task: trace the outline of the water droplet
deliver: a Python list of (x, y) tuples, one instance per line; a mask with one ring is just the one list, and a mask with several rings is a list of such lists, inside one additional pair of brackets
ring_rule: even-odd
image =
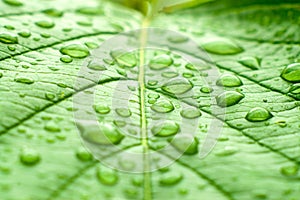
[(247, 112), (246, 119), (251, 122), (259, 122), (267, 120), (271, 118), (272, 116), (272, 115), (269, 111), (264, 108), (258, 107), (251, 109), (248, 113)]
[(170, 141), (171, 145), (177, 149), (178, 151), (183, 153), (187, 155), (193, 155), (198, 153), (198, 140), (191, 135), (185, 134), (180, 134), (182, 135), (178, 135), (175, 137)]
[(103, 10), (101, 8), (97, 7), (88, 7), (84, 8), (81, 8), (76, 10), (77, 13), (88, 15), (99, 15), (103, 14)]
[(148, 93), (148, 98), (159, 99), (160, 97), (160, 95), (155, 93), (150, 93), (149, 95)]
[(188, 108), (183, 110), (182, 110), (180, 114), (181, 114), (182, 117), (189, 119), (193, 119), (201, 116), (201, 113), (198, 109), (194, 108)]
[(71, 63), (73, 60), (70, 56), (66, 55), (63, 55), (60, 59), (61, 62), (67, 63)]
[(81, 26), (90, 27), (94, 24), (90, 21), (77, 21), (77, 24)]
[(91, 161), (93, 158), (91, 154), (85, 149), (86, 148), (81, 147), (76, 151), (76, 156), (79, 160), (84, 161)]
[(23, 148), (20, 154), (20, 160), (23, 164), (28, 165), (33, 165), (37, 164), (40, 160), (40, 156), (38, 152), (34, 149), (30, 148), (25, 147), (27, 148)]
[(137, 59), (135, 53), (129, 52), (125, 52), (122, 50), (116, 50), (111, 52), (111, 55), (117, 62), (121, 67), (126, 67), (131, 68), (137, 66)]
[(167, 83), (162, 86), (162, 90), (169, 93), (176, 95), (179, 95), (187, 92), (193, 88), (193, 87), (192, 83), (186, 80), (176, 79), (177, 80), (173, 80)]
[(223, 150), (216, 152), (216, 155), (219, 156), (229, 156), (234, 154), (238, 152), (238, 148), (231, 146), (226, 146)]
[(23, 3), (21, 1), (17, 0), (3, 0), (3, 2), (11, 6), (17, 6), (15, 7), (23, 6)]
[(100, 105), (94, 105), (93, 107), (96, 112), (100, 114), (108, 114), (109, 113), (111, 109), (106, 105), (102, 105), (98, 104)]
[(40, 36), (44, 38), (50, 38), (52, 36), (50, 34), (46, 33), (41, 33)]
[(159, 181), (160, 185), (165, 186), (170, 186), (178, 184), (183, 178), (183, 175), (182, 174), (177, 172), (172, 172), (174, 173), (169, 173), (165, 174), (161, 177)]
[(99, 47), (99, 45), (93, 42), (85, 42), (85, 44), (88, 48), (93, 49), (95, 49)]
[(78, 44), (72, 44), (61, 48), (60, 51), (62, 54), (72, 56), (70, 57), (77, 58), (84, 58), (88, 56), (90, 54), (88, 48), (85, 46)]
[(1, 43), (10, 44), (16, 44), (18, 43), (18, 39), (17, 36), (12, 35), (7, 33), (1, 33), (0, 36), (0, 41)]
[(49, 29), (54, 27), (55, 26), (54, 22), (53, 22), (49, 20), (43, 20), (41, 21), (35, 22), (36, 25), (42, 28), (44, 28)]
[(118, 127), (122, 127), (126, 126), (126, 122), (124, 121), (118, 120), (114, 120), (114, 124)]
[(260, 68), (260, 64), (258, 59), (254, 57), (245, 57), (241, 58), (238, 62), (247, 67), (251, 69), (256, 70)]
[(227, 91), (217, 96), (216, 99), (218, 106), (223, 107), (229, 107), (238, 104), (245, 96), (242, 94), (238, 92), (234, 91)]
[(3, 76), (3, 73), (1, 71), (0, 73), (0, 78), (4, 77)]
[(103, 71), (107, 69), (105, 66), (97, 62), (93, 61), (91, 61), (88, 65), (87, 67), (90, 69), (98, 71)]
[(161, 113), (166, 113), (170, 112), (174, 110), (174, 106), (170, 101), (164, 100), (162, 101), (157, 102), (151, 106), (151, 109), (156, 112)]
[(242, 48), (236, 44), (229, 40), (216, 40), (207, 43), (201, 46), (210, 53), (222, 55), (230, 55), (237, 54), (243, 52), (243, 48)]
[(225, 74), (220, 77), (219, 78), (216, 83), (218, 86), (231, 87), (237, 87), (242, 85), (243, 84), (241, 80), (237, 76), (230, 74)]
[(51, 101), (55, 99), (56, 95), (52, 93), (46, 93), (45, 95), (46, 99), (50, 100)]
[(295, 64), (291, 64), (284, 68), (284, 69), (281, 74), (281, 77), (287, 81), (292, 82), (300, 82), (300, 63), (293, 63)]
[(50, 9), (49, 9), (42, 11), (43, 13), (51, 17), (62, 17), (64, 13), (62, 11), (52, 8)]
[(60, 132), (61, 130), (59, 126), (55, 123), (54, 122), (50, 122), (46, 124), (44, 128), (46, 130), (50, 132)]
[(172, 36), (168, 38), (168, 41), (174, 43), (184, 43), (188, 41), (190, 39), (188, 37), (182, 36)]
[(131, 112), (128, 108), (117, 108), (116, 111), (117, 114), (122, 117), (130, 117), (132, 113)]
[(78, 127), (82, 134), (83, 138), (90, 142), (97, 144), (105, 145), (118, 144), (124, 139), (124, 135), (114, 126), (110, 124), (104, 123), (102, 123), (98, 125), (98, 123), (91, 123), (87, 124), (80, 124), (79, 127)]
[(7, 48), (11, 51), (15, 51), (17, 49), (13, 46), (7, 46)]
[(153, 80), (149, 80), (147, 83), (148, 86), (156, 86), (158, 83), (158, 81)]
[(300, 83), (292, 85), (289, 91), (290, 93), (295, 94), (300, 94)]
[(154, 57), (150, 62), (149, 67), (153, 70), (161, 70), (166, 68), (172, 65), (173, 64), (173, 60), (169, 55), (163, 54), (164, 55), (159, 55)]
[(173, 78), (178, 76), (179, 74), (176, 72), (163, 72), (162, 75), (162, 77), (169, 78)]
[(287, 176), (296, 176), (298, 174), (299, 168), (298, 166), (294, 165), (290, 166), (286, 166), (281, 168), (280, 171), (282, 175)]
[(24, 30), (20, 32), (19, 31), (18, 35), (24, 38), (29, 38), (31, 36), (31, 32), (27, 31), (28, 30)]
[(201, 87), (200, 91), (203, 93), (209, 93), (213, 92), (213, 88), (206, 86), (202, 87)]
[(117, 174), (114, 170), (110, 169), (106, 169), (102, 168), (99, 167), (97, 170), (97, 177), (100, 182), (105, 185), (111, 186), (116, 185), (119, 179), (118, 175)]
[(15, 30), (15, 27), (10, 25), (5, 25), (4, 28), (8, 30)]
[(22, 77), (17, 77), (19, 78), (15, 78), (15, 81), (20, 83), (29, 84), (33, 84), (34, 82), (34, 80), (30, 78)]
[(162, 137), (166, 137), (174, 135), (179, 132), (179, 125), (176, 123), (172, 121), (166, 121), (161, 123), (160, 123), (152, 127), (151, 132), (152, 130), (153, 135)]

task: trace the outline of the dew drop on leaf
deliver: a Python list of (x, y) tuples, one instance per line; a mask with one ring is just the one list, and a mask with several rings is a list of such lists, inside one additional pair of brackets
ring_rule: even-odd
[(247, 113), (246, 118), (247, 120), (251, 122), (258, 122), (265, 121), (271, 118), (272, 116), (272, 115), (267, 109), (259, 107), (257, 107), (252, 109)]
[(227, 91), (221, 94), (216, 97), (217, 105), (221, 107), (229, 107), (238, 104), (245, 96), (242, 94), (238, 92), (234, 91)]
[(200, 46), (210, 53), (222, 55), (230, 55), (237, 54), (243, 52), (243, 48), (242, 48), (233, 42), (229, 40), (214, 40), (216, 41), (211, 41)]
[(166, 68), (172, 65), (173, 64), (173, 60), (169, 55), (163, 54), (162, 55), (158, 55), (153, 58), (150, 62), (149, 65), (150, 69), (155, 70), (161, 70)]
[(91, 61), (88, 65), (87, 67), (90, 69), (98, 71), (103, 71), (107, 69), (105, 66), (99, 63), (94, 61), (95, 62)]
[(201, 116), (201, 113), (198, 109), (194, 108), (189, 108), (182, 110), (180, 113), (182, 117), (189, 119), (193, 119)]
[(170, 142), (172, 146), (180, 152), (185, 154), (188, 155), (193, 155), (198, 153), (198, 140), (191, 135), (185, 134), (180, 134), (182, 135), (178, 135), (171, 140)]
[(213, 88), (212, 88), (208, 86), (203, 86), (203, 88), (202, 86), (200, 90), (202, 93), (206, 93), (207, 94), (213, 92)]
[(60, 132), (61, 130), (59, 126), (54, 122), (49, 122), (45, 125), (44, 129), (50, 132)]
[(18, 43), (18, 39), (17, 36), (11, 34), (5, 33), (0, 33), (0, 42), (6, 44), (16, 44)]
[(177, 43), (175, 44), (180, 43), (184, 43), (188, 41), (190, 39), (188, 37), (182, 36), (172, 36), (168, 38), (168, 41), (172, 43)]
[(4, 0), (2, 1), (8, 5), (13, 6), (19, 7), (24, 5), (23, 4), (21, 1), (17, 0)]
[(93, 107), (96, 112), (100, 114), (108, 114), (111, 110), (107, 105), (103, 105), (99, 104), (100, 105), (94, 105)]
[(77, 58), (84, 58), (88, 56), (90, 54), (88, 48), (85, 46), (78, 44), (71, 44), (61, 48), (60, 51), (62, 54), (72, 56), (70, 57)]
[(156, 112), (161, 113), (168, 113), (174, 110), (174, 106), (170, 101), (165, 100), (157, 102), (151, 106), (151, 109)]
[(287, 81), (292, 82), (300, 82), (300, 63), (293, 63), (295, 64), (291, 64), (284, 68), (284, 69), (281, 74), (281, 77)]
[(178, 76), (179, 74), (176, 72), (163, 72), (162, 75), (162, 77), (169, 78), (173, 78)]
[(51, 9), (47, 9), (43, 11), (42, 12), (47, 15), (51, 17), (62, 17), (64, 13), (62, 11), (52, 8)]
[(183, 175), (181, 173), (175, 172), (170, 173), (172, 172), (165, 174), (162, 175), (162, 176), (159, 180), (160, 185), (163, 186), (172, 186), (177, 184), (183, 179)]
[(116, 184), (117, 184), (117, 183), (119, 179), (118, 175), (117, 174), (114, 170), (110, 169), (106, 169), (102, 168), (98, 167), (100, 168), (97, 168), (97, 177), (100, 182), (105, 185), (112, 186)]
[(61, 62), (68, 63), (70, 63), (74, 60), (68, 55), (63, 55), (60, 59)]
[(290, 93), (295, 94), (300, 94), (300, 83), (292, 85), (289, 91)]
[(53, 28), (55, 25), (53, 21), (47, 20), (43, 20), (41, 21), (35, 22), (35, 24), (39, 27), (47, 29)]
[(15, 81), (20, 83), (27, 84), (33, 84), (34, 82), (34, 80), (30, 78), (26, 77), (19, 77), (15, 78)]
[(117, 62), (121, 67), (125, 67), (132, 68), (136, 66), (137, 64), (137, 59), (135, 53), (129, 52), (125, 52), (121, 50), (115, 50), (110, 53), (111, 55)]
[(23, 164), (28, 165), (33, 165), (37, 164), (40, 160), (40, 155), (36, 150), (31, 148), (26, 147), (24, 148), (23, 148), (20, 154), (20, 160)]
[(192, 83), (186, 80), (176, 79), (177, 80), (173, 80), (167, 83), (162, 86), (162, 90), (168, 93), (170, 93), (176, 95), (184, 94), (185, 93), (192, 89), (193, 87)]
[(93, 158), (92, 156), (85, 148), (81, 147), (79, 148), (78, 148), (76, 152), (76, 157), (81, 161), (85, 161), (83, 162), (87, 161), (91, 161)]
[(280, 169), (281, 174), (285, 176), (295, 176), (297, 175), (299, 170), (298, 166), (294, 165), (290, 166), (285, 166)]
[(156, 136), (162, 137), (166, 137), (174, 135), (178, 132), (180, 128), (178, 124), (176, 122), (170, 121), (164, 121), (166, 122), (162, 122), (152, 127), (151, 130), (152, 134)]
[(131, 113), (130, 109), (126, 108), (117, 108), (116, 111), (117, 114), (122, 117), (130, 117), (132, 113)]
[(241, 80), (237, 76), (230, 74), (225, 74), (220, 77), (219, 78), (216, 83), (218, 86), (231, 87), (237, 87), (242, 85), (243, 84)]
[(260, 64), (258, 59), (254, 57), (250, 57), (250, 56), (248, 57), (244, 57), (240, 59), (239, 60), (238, 62), (247, 67), (251, 69), (256, 70), (260, 68)]
[(150, 98), (159, 99), (160, 97), (160, 95), (155, 93), (152, 93), (148, 94), (149, 99)]

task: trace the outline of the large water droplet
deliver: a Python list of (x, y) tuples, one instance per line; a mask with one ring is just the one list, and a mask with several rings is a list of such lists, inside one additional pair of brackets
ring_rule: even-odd
[(110, 169), (98, 168), (97, 171), (97, 177), (100, 182), (105, 185), (112, 186), (116, 184), (117, 184), (117, 183), (119, 179), (117, 174), (114, 170)]
[(15, 81), (20, 83), (29, 84), (33, 84), (34, 82), (34, 80), (30, 78), (22, 77), (19, 77), (15, 78)]
[(173, 60), (169, 55), (163, 54), (164, 55), (159, 55), (154, 57), (150, 62), (149, 67), (153, 70), (161, 70), (166, 68), (172, 65), (173, 64)]
[(237, 54), (243, 52), (243, 48), (242, 48), (236, 44), (229, 40), (216, 40), (207, 43), (201, 46), (205, 49), (205, 50), (211, 53), (215, 54), (224, 55), (228, 55)]
[(183, 110), (182, 110), (180, 114), (181, 114), (182, 117), (189, 119), (193, 119), (201, 116), (201, 113), (198, 109), (194, 108), (188, 108)]
[(116, 111), (117, 114), (122, 117), (130, 117), (132, 113), (131, 113), (130, 109), (126, 108), (117, 108)]
[(272, 116), (272, 115), (269, 111), (264, 108), (258, 107), (251, 109), (248, 113), (247, 112), (246, 119), (251, 122), (259, 122), (267, 120), (271, 118)]
[(23, 3), (21, 1), (17, 0), (3, 0), (3, 2), (11, 6), (17, 6), (15, 7), (23, 6)]
[(158, 124), (153, 127), (152, 126), (151, 132), (152, 130), (153, 135), (163, 137), (171, 136), (176, 134), (177, 132), (178, 134), (179, 128), (180, 128), (178, 124), (172, 121), (166, 121)]
[(284, 68), (284, 69), (281, 74), (281, 77), (287, 81), (292, 82), (300, 82), (300, 63), (293, 63), (295, 64), (291, 64)]
[(135, 53), (131, 52), (125, 52), (121, 50), (116, 50), (111, 52), (111, 56), (115, 59), (120, 66), (125, 67), (131, 68), (137, 66), (137, 59)]
[(120, 133), (120, 131), (114, 126), (110, 124), (104, 123), (102, 123), (98, 125), (98, 123), (90, 123), (88, 124), (81, 124), (80, 123), (79, 128), (82, 134), (83, 138), (90, 142), (97, 144), (106, 145), (114, 144), (118, 144), (124, 139), (124, 135)]
[(75, 58), (84, 58), (88, 56), (89, 55), (89, 51), (87, 47), (79, 44), (72, 44), (61, 48), (60, 51), (63, 54), (68, 55)]
[(188, 155), (193, 155), (198, 153), (198, 140), (191, 135), (183, 134), (182, 135), (178, 135), (171, 140), (171, 145), (177, 149), (178, 151)]
[(239, 62), (240, 63), (245, 66), (251, 69), (256, 70), (260, 68), (260, 64), (258, 59), (254, 57), (244, 57), (240, 59)]
[(234, 91), (227, 91), (217, 96), (216, 99), (218, 106), (223, 107), (227, 107), (235, 105), (239, 103), (245, 96), (242, 94), (238, 92)]
[(157, 102), (151, 106), (151, 108), (152, 110), (157, 112), (160, 113), (166, 113), (170, 112), (174, 110), (174, 106), (170, 101), (165, 100)]
[(177, 173), (173, 172), (174, 173), (169, 173), (165, 174), (160, 178), (159, 183), (163, 186), (170, 186), (178, 184), (183, 178), (183, 175), (181, 173)]
[(53, 21), (47, 20), (43, 20), (41, 21), (35, 22), (36, 25), (42, 28), (44, 28), (49, 29), (54, 27), (55, 25)]
[(242, 85), (243, 84), (241, 80), (237, 76), (230, 74), (225, 74), (220, 77), (219, 78), (216, 83), (218, 86), (231, 87), (237, 87)]
[(18, 39), (17, 36), (12, 35), (7, 33), (1, 33), (0, 36), (0, 41), (1, 43), (10, 44), (16, 44), (18, 43)]
[(102, 105), (101, 104), (97, 105), (94, 105), (93, 107), (96, 112), (100, 114), (108, 114), (109, 113), (111, 109), (106, 105)]
[(76, 151), (76, 156), (79, 160), (84, 161), (91, 161), (93, 158), (91, 154), (85, 149), (86, 148), (81, 147)]
[(20, 155), (20, 160), (23, 164), (28, 165), (33, 165), (37, 164), (40, 160), (40, 156), (39, 154), (35, 149), (29, 148), (25, 147), (27, 148), (23, 148)]
[(104, 65), (100, 64), (101, 63), (91, 61), (88, 65), (87, 67), (90, 69), (98, 71), (103, 71), (107, 69)]
[(186, 80), (178, 79), (174, 80), (173, 80), (167, 83), (162, 86), (162, 90), (169, 93), (176, 95), (179, 95), (187, 92), (193, 88), (193, 87), (192, 83)]

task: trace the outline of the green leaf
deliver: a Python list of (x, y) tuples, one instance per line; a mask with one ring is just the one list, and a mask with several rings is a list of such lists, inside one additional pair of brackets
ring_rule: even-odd
[[(187, 199), (246, 200), (263, 199), (276, 200), (281, 199), (294, 200), (300, 197), (299, 166), (300, 162), (299, 109), (299, 48), (300, 37), (299, 30), (300, 4), (296, 1), (269, 0), (265, 1), (253, 0), (242, 1), (222, 0), (170, 14), (163, 14), (146, 23), (144, 17), (134, 10), (99, 0), (76, 1), (72, 0), (41, 1), (2, 0), (0, 7), (0, 197), (5, 200), (49, 199), (53, 200), (76, 199)], [(223, 125), (219, 136), (211, 133), (217, 125)], [(145, 29), (147, 24), (162, 29)], [(217, 144), (212, 148), (204, 149), (216, 140)], [(118, 34), (126, 31), (134, 34)]]

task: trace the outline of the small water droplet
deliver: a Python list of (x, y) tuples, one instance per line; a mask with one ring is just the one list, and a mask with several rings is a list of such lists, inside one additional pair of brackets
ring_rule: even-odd
[(8, 30), (15, 30), (15, 27), (10, 25), (5, 25), (4, 28)]
[(103, 105), (99, 104), (100, 105), (94, 105), (93, 107), (96, 112), (100, 114), (108, 114), (111, 110), (107, 105)]
[(117, 114), (122, 117), (130, 117), (132, 113), (131, 112), (128, 108), (117, 108), (116, 111)]
[(50, 100), (51, 101), (55, 99), (56, 95), (52, 93), (46, 93), (45, 95), (46, 99)]
[(89, 27), (93, 26), (93, 25), (92, 21), (77, 21), (77, 24), (81, 26)]
[(78, 44), (72, 44), (61, 48), (60, 51), (62, 54), (72, 56), (70, 57), (77, 58), (84, 58), (88, 56), (90, 54), (88, 48), (85, 46)]
[(229, 40), (224, 40), (221, 39), (217, 40), (211, 41), (207, 43), (202, 45), (203, 48), (210, 53), (222, 55), (231, 55), (240, 53), (244, 51), (243, 48), (242, 48), (233, 42)]
[(258, 59), (254, 57), (245, 57), (241, 58), (238, 62), (247, 67), (251, 69), (256, 70), (260, 68), (260, 63)]
[(251, 122), (258, 122), (265, 121), (271, 118), (272, 116), (272, 115), (269, 111), (264, 108), (258, 107), (252, 109), (247, 113), (246, 118), (247, 120)]
[(234, 154), (238, 152), (238, 149), (236, 147), (230, 146), (226, 146), (223, 150), (216, 152), (216, 155), (219, 156), (229, 156)]
[(34, 149), (26, 147), (27, 148), (23, 148), (20, 154), (20, 160), (23, 164), (28, 165), (33, 165), (37, 164), (40, 160), (40, 156), (38, 152)]
[(160, 185), (165, 186), (172, 186), (177, 184), (183, 179), (183, 175), (182, 174), (177, 172), (172, 172), (174, 173), (169, 173), (162, 175), (162, 176), (159, 180)]
[(18, 39), (17, 36), (11, 34), (5, 33), (1, 33), (0, 36), (0, 42), (6, 44), (16, 44), (18, 43)]
[(24, 38), (29, 38), (31, 36), (31, 32), (27, 30), (24, 30), (20, 32), (19, 31), (18, 35)]
[(148, 98), (159, 99), (160, 97), (160, 95), (155, 93), (150, 93), (149, 95), (148, 93)]
[(77, 148), (76, 155), (76, 156), (79, 160), (84, 161), (90, 161), (94, 158), (92, 156), (85, 148), (81, 147), (78, 149)]
[(200, 91), (203, 93), (209, 93), (213, 92), (213, 88), (212, 88), (208, 86), (203, 86), (205, 87), (201, 87)]
[(95, 49), (99, 47), (99, 45), (93, 42), (85, 42), (85, 44), (88, 48), (93, 49)]
[(11, 6), (15, 6), (18, 7), (23, 6), (23, 3), (21, 1), (17, 0), (3, 0), (3, 2)]
[(50, 38), (52, 36), (50, 34), (46, 33), (41, 33), (40, 36), (44, 38)]
[(290, 166), (286, 166), (281, 168), (280, 171), (282, 175), (287, 176), (296, 176), (298, 174), (299, 168), (298, 166), (294, 165)]
[(16, 49), (16, 47), (12, 46), (7, 46), (7, 48), (11, 51), (15, 51)]
[(114, 120), (114, 124), (118, 127), (122, 127), (126, 126), (126, 122), (121, 120)]
[(168, 93), (175, 94), (173, 95), (178, 95), (183, 94), (187, 92), (193, 88), (193, 84), (190, 82), (186, 80), (178, 79), (174, 80), (173, 80), (167, 83), (162, 86), (162, 90)]
[(168, 38), (168, 41), (173, 43), (177, 43), (175, 44), (180, 43), (184, 43), (188, 41), (189, 39), (189, 38), (185, 36), (181, 36), (177, 35), (179, 36), (172, 36)]
[(135, 53), (131, 52), (125, 52), (122, 50), (116, 50), (111, 52), (111, 55), (121, 67), (125, 67), (132, 68), (136, 66), (137, 66), (137, 59)]
[(234, 91), (227, 91), (217, 96), (216, 99), (218, 106), (223, 107), (229, 107), (238, 104), (245, 96), (242, 94), (238, 92)]
[(88, 15), (99, 15), (103, 14), (103, 10), (101, 8), (97, 7), (84, 7), (86, 8), (81, 8), (76, 10), (76, 12), (81, 14)]
[(173, 78), (178, 76), (179, 74), (176, 72), (163, 72), (162, 75), (162, 77), (169, 78)]
[(293, 63), (295, 64), (291, 64), (284, 68), (284, 69), (281, 74), (281, 77), (287, 81), (292, 82), (300, 82), (300, 63)]
[(172, 146), (176, 148), (178, 151), (183, 153), (187, 155), (193, 155), (198, 153), (198, 140), (191, 135), (185, 134), (180, 134), (182, 135), (178, 135), (175, 137), (170, 141)]
[(93, 61), (91, 61), (88, 65), (87, 67), (90, 69), (98, 71), (103, 71), (107, 69), (105, 66), (97, 62)]
[(180, 113), (182, 117), (189, 119), (193, 119), (201, 116), (201, 113), (198, 109), (194, 108), (189, 108), (182, 110)]
[(62, 11), (52, 8), (48, 9), (47, 9), (43, 11), (42, 12), (47, 15), (51, 17), (62, 17), (64, 13)]
[(150, 69), (155, 70), (161, 70), (166, 68), (172, 65), (173, 64), (173, 60), (169, 55), (163, 54), (164, 55), (159, 55), (154, 57), (150, 62), (149, 65)]
[(225, 74), (220, 77), (219, 78), (216, 83), (218, 86), (231, 87), (237, 87), (243, 85), (242, 81), (237, 76), (230, 74)]
[(149, 80), (147, 83), (148, 86), (152, 86), (152, 87), (157, 85), (158, 83), (158, 81), (154, 80)]
[(289, 92), (293, 94), (300, 94), (300, 83), (296, 84), (295, 84), (291, 86)]
[(98, 126), (98, 123), (90, 123), (88, 124), (80, 124), (78, 127), (82, 134), (83, 138), (90, 142), (97, 144), (104, 145), (118, 144), (124, 139), (124, 135), (114, 126), (110, 124), (106, 123), (100, 123)]
[(98, 167), (100, 168), (97, 168), (97, 177), (100, 182), (105, 185), (111, 186), (116, 185), (119, 179), (118, 175), (117, 174), (114, 170), (110, 169), (106, 169), (102, 168)]
[(151, 106), (151, 109), (156, 112), (161, 113), (166, 113), (170, 112), (174, 110), (174, 106), (170, 101), (164, 100), (162, 101), (157, 102)]
[(54, 122), (49, 122), (45, 125), (44, 129), (50, 132), (60, 132), (61, 130), (59, 126)]
[(166, 137), (174, 135), (178, 132), (180, 128), (178, 124), (172, 121), (166, 121), (161, 123), (160, 123), (152, 127), (151, 131), (155, 136)]
[(66, 55), (63, 55), (60, 59), (61, 62), (67, 63), (71, 63), (73, 60), (70, 56)]
[(35, 24), (39, 27), (49, 29), (54, 27), (55, 25), (53, 21), (47, 20), (43, 20), (41, 21), (35, 22)]
[(15, 78), (15, 81), (20, 83), (29, 84), (33, 84), (34, 82), (34, 80), (30, 78), (22, 77), (19, 77)]

